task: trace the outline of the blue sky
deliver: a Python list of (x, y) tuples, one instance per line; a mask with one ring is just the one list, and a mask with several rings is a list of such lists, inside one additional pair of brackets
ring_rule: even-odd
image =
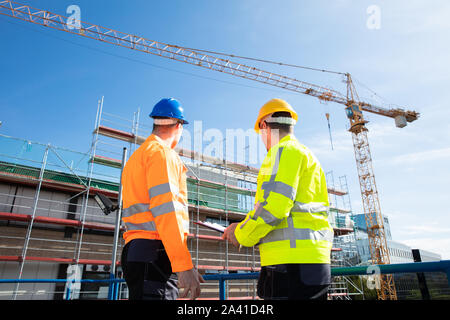
[[(444, 259), (450, 259), (449, 171), (450, 153), (449, 63), (450, 9), (449, 1), (323, 1), (270, 1), (240, 0), (152, 1), (54, 0), (30, 1), (22, 0), (22, 3), (64, 15), (68, 6), (74, 4), (81, 8), (81, 20), (171, 44), (352, 73), (360, 98), (384, 106), (396, 104), (422, 113), (420, 119), (402, 129), (395, 128), (394, 120), (367, 113), (370, 144), (382, 211), (390, 220), (393, 238), (412, 246), (441, 253)], [(299, 140), (314, 151), (327, 172), (333, 170), (335, 177), (347, 175), (354, 212), (362, 212), (362, 207), (351, 136), (346, 130), (348, 125), (343, 106), (336, 104), (321, 104), (317, 99), (161, 58), (121, 48), (0, 16), (0, 93), (0, 132), (6, 135), (28, 139), (84, 152), (89, 150), (99, 97), (105, 96), (104, 111), (131, 119), (138, 107), (145, 116), (160, 98), (172, 96), (182, 101), (189, 119), (203, 121), (203, 129), (214, 128), (221, 130), (252, 127), (260, 106), (273, 97), (285, 98), (298, 111), (300, 119), (295, 131)], [(345, 92), (341, 76), (279, 66), (250, 63), (265, 69)], [(377, 5), (380, 10), (380, 29), (369, 29), (367, 7)], [(329, 112), (335, 150), (331, 151), (325, 112)]]

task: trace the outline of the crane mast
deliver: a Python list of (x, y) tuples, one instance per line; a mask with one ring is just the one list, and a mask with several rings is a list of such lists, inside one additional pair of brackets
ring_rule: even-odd
[[(374, 105), (360, 100), (358, 96), (350, 74), (346, 72), (347, 91), (346, 95), (331, 89), (236, 62), (209, 54), (202, 53), (202, 51), (164, 43), (129, 34), (81, 21), (79, 28), (70, 28), (67, 23), (67, 17), (49, 12), (45, 10), (37, 9), (12, 1), (0, 1), (0, 14), (44, 26), (127, 48), (224, 73), (315, 97), (322, 101), (329, 101), (344, 105), (347, 116), (350, 122), (350, 130), (352, 137), (366, 223), (372, 262), (378, 264), (390, 264), (385, 231), (375, 179), (367, 134), (366, 121), (363, 115), (363, 111), (394, 118), (397, 127), (404, 127), (407, 123), (418, 119), (419, 113), (412, 111), (407, 111), (401, 108), (389, 109)], [(378, 299), (397, 299), (396, 292), (392, 275), (380, 275), (380, 285), (377, 289)]]
[[(390, 264), (390, 260), (382, 215), (372, 162), (372, 158), (367, 135), (368, 130), (365, 125), (368, 121), (365, 120), (361, 111), (361, 105), (350, 74), (346, 74), (347, 90), (347, 105), (346, 110), (350, 123), (350, 127), (349, 131), (351, 132), (359, 180), (367, 231), (372, 263), (379, 264)], [(393, 276), (389, 274), (381, 275), (380, 273), (379, 286), (376, 288), (378, 297), (383, 300), (397, 300), (397, 296), (394, 283)]]

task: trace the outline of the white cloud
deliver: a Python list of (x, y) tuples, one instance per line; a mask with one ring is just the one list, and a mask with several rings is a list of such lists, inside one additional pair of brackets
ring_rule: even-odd
[(400, 155), (393, 158), (392, 161), (393, 164), (399, 164), (403, 165), (408, 164), (413, 164), (441, 160), (445, 159), (450, 158), (450, 148), (442, 148), (440, 149), (428, 150), (424, 151)]
[(415, 225), (411, 226), (405, 226), (402, 231), (402, 234), (405, 235), (411, 236), (412, 235), (416, 235), (433, 234), (446, 233), (450, 234), (450, 227), (446, 227), (433, 225)]
[(450, 259), (450, 238), (443, 238), (439, 239), (434, 237), (433, 238), (429, 237), (424, 237), (422, 238), (406, 239), (402, 241), (404, 243), (414, 249), (421, 249), (440, 254), (442, 260), (446, 260)]
[(445, 220), (441, 220), (438, 222), (433, 222), (423, 217), (419, 217), (401, 213), (389, 214), (391, 232), (393, 235), (393, 240), (401, 242), (415, 249), (421, 249), (437, 253), (442, 255), (442, 259), (450, 259), (450, 226)]
[(414, 34), (421, 32), (431, 32), (450, 28), (450, 21), (448, 18), (450, 14), (450, 4), (446, 1), (441, 3), (441, 5), (436, 4), (430, 5), (429, 3), (421, 1), (415, 2), (409, 1), (407, 5), (403, 4), (401, 8), (397, 8), (395, 11), (396, 14), (391, 16), (392, 20), (390, 21), (400, 33), (407, 35)]
[(395, 146), (396, 149), (400, 150), (404, 147), (406, 147), (411, 144), (412, 141), (416, 141), (419, 139), (424, 139), (423, 135), (420, 135), (417, 130), (409, 129), (408, 127), (400, 129), (395, 126), (394, 119), (388, 119), (383, 121), (378, 121), (374, 123), (369, 123), (367, 126), (369, 130), (368, 135), (369, 145), (373, 144), (374, 146), (383, 148)]

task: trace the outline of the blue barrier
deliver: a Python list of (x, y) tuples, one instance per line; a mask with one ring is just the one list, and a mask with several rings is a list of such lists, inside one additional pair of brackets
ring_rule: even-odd
[[(448, 284), (450, 288), (450, 260), (440, 260), (442, 261), (428, 262), (406, 263), (397, 264), (379, 265), (358, 266), (348, 267), (337, 267), (331, 268), (331, 276), (357, 275), (371, 275), (375, 273), (383, 274), (406, 273), (433, 272), (445, 272), (447, 275)], [(219, 296), (220, 300), (226, 300), (225, 291), (225, 281), (228, 280), (251, 279), (257, 279), (259, 274), (258, 272), (253, 272), (251, 273), (241, 273), (223, 274), (205, 275), (202, 277), (206, 280), (214, 280), (219, 281)]]
[(222, 300), (226, 300), (225, 291), (226, 293), (225, 286), (225, 281), (228, 280), (242, 280), (257, 279), (259, 275), (259, 272), (253, 272), (249, 273), (235, 273), (221, 274), (217, 274), (203, 275), (203, 279), (206, 281), (212, 281), (214, 280), (219, 281), (219, 299)]
[(332, 268), (331, 271), (332, 276), (351, 275), (366, 275), (373, 274), (375, 269), (378, 270), (380, 274), (409, 273), (430, 272), (443, 272), (447, 274), (447, 278), (449, 287), (450, 287), (450, 260), (440, 260), (442, 261), (428, 262), (406, 263), (395, 264), (377, 265), (362, 266), (346, 267), (340, 267)]
[[(376, 273), (383, 274), (406, 273), (435, 272), (443, 272), (447, 274), (448, 284), (450, 288), (450, 260), (440, 260), (442, 261), (430, 262), (404, 263), (399, 264), (379, 265), (358, 266), (348, 267), (335, 267), (331, 269), (331, 276), (358, 275), (370, 275)], [(101, 280), (85, 279), (81, 280), (67, 279), (0, 279), (0, 283), (65, 283), (69, 282), (74, 283), (110, 283), (110, 288), (108, 298), (110, 300), (118, 300), (119, 288), (118, 283), (126, 281), (123, 279), (111, 278)], [(219, 300), (226, 300), (225, 280), (249, 280), (258, 278), (260, 272), (252, 272), (248, 273), (235, 273), (213, 274), (202, 275), (205, 281), (219, 281)], [(66, 292), (66, 300), (70, 300), (71, 294), (71, 286), (68, 286)]]

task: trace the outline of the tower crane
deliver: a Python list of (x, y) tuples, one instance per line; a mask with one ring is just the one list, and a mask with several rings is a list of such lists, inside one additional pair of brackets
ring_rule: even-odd
[[(363, 205), (366, 220), (372, 263), (377, 264), (389, 264), (390, 262), (384, 226), (372, 162), (372, 158), (369, 146), (366, 123), (363, 112), (368, 112), (395, 119), (396, 126), (401, 128), (419, 118), (419, 112), (405, 110), (401, 108), (390, 109), (374, 105), (360, 100), (358, 96), (350, 73), (344, 73), (347, 90), (346, 94), (324, 87), (229, 60), (204, 50), (193, 49), (161, 42), (81, 21), (77, 21), (78, 27), (69, 24), (67, 17), (44, 10), (35, 8), (12, 1), (0, 1), (0, 14), (43, 26), (67, 32), (107, 43), (182, 62), (208, 69), (255, 81), (298, 93), (305, 94), (326, 102), (333, 102), (343, 105), (350, 123), (349, 131), (352, 135)], [(397, 299), (395, 287), (392, 275), (379, 275), (380, 279), (377, 289), (378, 298), (383, 300), (390, 299)]]

